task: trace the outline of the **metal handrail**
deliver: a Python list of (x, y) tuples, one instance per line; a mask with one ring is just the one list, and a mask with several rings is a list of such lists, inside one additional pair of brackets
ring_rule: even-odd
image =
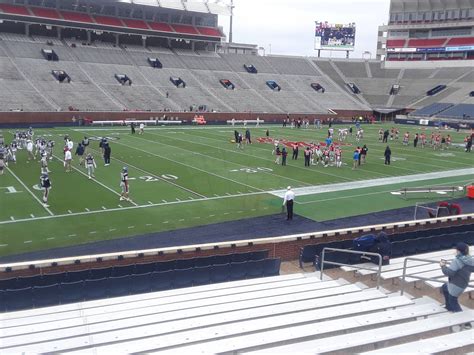
[(377, 284), (377, 289), (381, 288), (380, 287), (380, 278), (381, 274), (382, 262), (383, 258), (381, 254), (368, 252), (364, 252), (344, 249), (328, 248), (323, 248), (321, 261), (320, 280), (323, 280), (324, 263), (325, 264), (340, 266), (348, 266), (352, 267), (356, 269), (367, 270), (373, 270), (373, 268), (369, 268), (361, 266), (341, 263), (334, 262), (325, 260), (325, 254), (326, 250), (360, 255), (368, 255), (378, 257), (379, 263), (378, 261)]
[[(430, 281), (435, 282), (444, 283), (444, 281), (441, 281), (437, 278), (428, 278), (420, 276), (416, 276), (416, 274), (406, 274), (408, 261), (413, 261), (424, 262), (427, 264), (439, 264), (440, 262), (439, 260), (423, 259), (419, 258), (407, 257), (404, 261), (403, 273), (402, 276), (401, 295), (403, 295), (405, 290), (405, 287), (407, 283), (406, 279), (407, 275), (410, 278), (423, 281)], [(474, 287), (474, 284), (468, 284), (469, 287)]]

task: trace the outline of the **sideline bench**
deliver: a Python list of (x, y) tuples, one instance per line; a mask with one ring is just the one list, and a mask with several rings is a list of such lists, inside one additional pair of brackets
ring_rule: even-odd
[(440, 186), (436, 187), (424, 187), (404, 188), (397, 191), (391, 192), (392, 195), (403, 195), (406, 200), (409, 194), (424, 193), (434, 193), (442, 195), (445, 195), (449, 193), (454, 197), (455, 193), (463, 191), (466, 189), (462, 186), (457, 186), (451, 187), (453, 186), (447, 187)]

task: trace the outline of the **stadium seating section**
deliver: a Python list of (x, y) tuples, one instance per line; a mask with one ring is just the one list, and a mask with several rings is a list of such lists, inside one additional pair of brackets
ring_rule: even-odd
[[(330, 110), (367, 110), (384, 107), (419, 109), (435, 102), (448, 103), (464, 103), (472, 90), (470, 84), (474, 79), (473, 67), (437, 69), (384, 69), (378, 61), (312, 59), (293, 57), (222, 54), (156, 47), (143, 48), (135, 47), (128, 49), (101, 42), (86, 45), (71, 39), (61, 40), (43, 37), (28, 37), (15, 34), (0, 33), (0, 77), (6, 89), (0, 92), (0, 110), (48, 111), (67, 110), (71, 106), (80, 110), (103, 111), (144, 110), (189, 110), (192, 105), (204, 106), (211, 110), (226, 112), (276, 112), (326, 113)], [(58, 89), (50, 72), (59, 68), (52, 63), (40, 62), (42, 49), (52, 50), (61, 62), (60, 69), (68, 73), (73, 80), (71, 87)], [(134, 81), (134, 88), (117, 88), (112, 79), (115, 73), (126, 73)], [(113, 23), (124, 22), (123, 26), (158, 26), (159, 30), (174, 31), (169, 24), (133, 22), (112, 18)], [(97, 21), (97, 16), (93, 18), (81, 13), (61, 12), (63, 18), (74, 21)], [(431, 98), (426, 97), (426, 92), (440, 85), (447, 85), (446, 89)], [(274, 81), (283, 90), (271, 93), (266, 83)], [(220, 81), (223, 77), (231, 82), (237, 90), (227, 90)], [(361, 91), (358, 96), (353, 95), (345, 83), (352, 83)], [(31, 11), (29, 8), (1, 5), (9, 11)], [(171, 81), (169, 77), (180, 78), (185, 84), (185, 89)], [(395, 84), (399, 86), (398, 95), (390, 95)], [(98, 17), (101, 22), (112, 19)]]
[[(452, 228), (404, 233), (389, 237), (392, 243), (392, 257), (397, 257), (447, 249), (452, 247), (458, 242), (462, 241), (470, 244), (474, 244), (474, 236), (470, 230), (471, 226), (461, 226)], [(347, 240), (324, 244), (308, 245), (301, 248), (299, 260), (300, 268), (305, 263), (311, 263), (316, 266), (321, 267), (317, 263), (321, 261), (321, 253), (324, 248), (347, 249), (352, 249), (352, 240)], [(360, 256), (337, 252), (329, 252), (325, 255), (327, 260), (341, 263), (352, 264), (358, 264)]]
[(0, 280), (0, 311), (12, 311), (23, 309), (41, 307), (80, 301), (142, 293), (231, 281), (262, 277), (278, 276), (280, 268), (280, 259), (268, 259), (268, 251), (253, 252), (224, 255), (160, 262), (129, 265), (43, 275), (28, 277), (22, 277)]

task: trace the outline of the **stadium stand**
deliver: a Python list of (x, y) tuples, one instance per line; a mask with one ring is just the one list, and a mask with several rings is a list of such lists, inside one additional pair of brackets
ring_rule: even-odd
[(436, 115), (436, 116), (440, 118), (463, 119), (474, 119), (474, 105), (472, 104), (458, 104), (460, 105), (455, 105), (444, 110)]
[(421, 109), (414, 111), (414, 112), (410, 114), (414, 116), (419, 116), (430, 117), (435, 115), (453, 106), (452, 104), (446, 103), (436, 103), (429, 105)]
[[(335, 349), (343, 351), (370, 350), (379, 345), (378, 349), (402, 343), (404, 337), (428, 337), (434, 341), (437, 336), (444, 336), (450, 328), (472, 320), (472, 310), (457, 314), (447, 314), (443, 308), (428, 298), (411, 299), (407, 297), (349, 284), (341, 279), (319, 281), (315, 274), (292, 274), (288, 275), (231, 282), (77, 303), (3, 314), (3, 327), (2, 352), (40, 352), (97, 353), (142, 352), (153, 353), (159, 351), (190, 353), (244, 352), (263, 351), (277, 353), (291, 346), (293, 350), (307, 348), (315, 343), (320, 347), (310, 349)], [(470, 332), (459, 332), (458, 338)], [(432, 336), (433, 331), (440, 332)]]

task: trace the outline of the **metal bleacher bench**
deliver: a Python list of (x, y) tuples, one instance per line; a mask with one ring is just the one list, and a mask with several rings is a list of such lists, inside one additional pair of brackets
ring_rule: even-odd
[(258, 120), (237, 120), (231, 121), (233, 120), (227, 120), (227, 124), (245, 124), (243, 123), (252, 124), (264, 124), (265, 122), (266, 121), (260, 119)]
[(409, 194), (422, 193), (434, 193), (444, 195), (450, 193), (453, 197), (456, 192), (464, 191), (464, 186), (448, 186), (450, 187), (442, 186), (436, 187), (424, 187), (404, 188), (397, 191), (391, 192), (392, 195), (403, 195), (405, 200)]
[(115, 126), (113, 125), (127, 126), (131, 124), (132, 123), (138, 124), (153, 125), (179, 125), (183, 123), (183, 121), (179, 120), (103, 120), (101, 121), (92, 121), (91, 124), (93, 125), (108, 126), (106, 125)]

